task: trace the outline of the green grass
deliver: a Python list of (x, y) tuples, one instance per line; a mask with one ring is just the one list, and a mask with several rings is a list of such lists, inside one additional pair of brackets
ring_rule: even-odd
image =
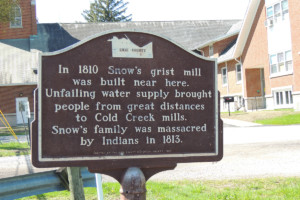
[(25, 155), (29, 155), (30, 153), (30, 148), (28, 144), (29, 143), (24, 143), (12, 142), (10, 143), (0, 143), (0, 157), (16, 156)]
[(294, 109), (292, 108), (285, 108), (281, 109), (275, 109), (275, 111), (288, 111), (286, 112), (290, 111), (288, 112), (294, 112)]
[[(263, 179), (231, 180), (205, 181), (187, 181), (165, 182), (147, 182), (147, 199), (150, 200), (291, 200), (300, 199), (300, 178), (265, 178)], [(49, 200), (65, 200), (70, 199), (70, 194), (67, 190), (62, 192), (54, 192), (20, 199), (23, 200)], [(119, 189), (120, 187), (118, 183), (104, 183), (103, 186), (104, 200), (114, 200), (119, 199)], [(96, 188), (85, 188), (85, 197), (89, 200), (97, 200)]]
[(285, 125), (300, 124), (300, 114), (294, 114), (290, 115), (287, 115), (279, 117), (269, 119), (261, 120), (256, 120), (255, 123), (257, 123), (265, 125)]
[(253, 112), (242, 112), (240, 111), (236, 112), (232, 112), (230, 116), (226, 113), (221, 113), (221, 117), (224, 118), (234, 119), (239, 120), (246, 121), (263, 124), (264, 125), (285, 125), (300, 124), (300, 113), (299, 111), (295, 111), (292, 109), (277, 109), (275, 110), (261, 110)]

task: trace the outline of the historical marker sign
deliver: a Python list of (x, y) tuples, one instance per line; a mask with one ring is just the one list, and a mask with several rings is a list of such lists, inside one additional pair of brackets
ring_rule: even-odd
[(39, 82), (36, 109), (32, 135), (33, 143), (33, 165), (40, 167), (63, 166), (115, 167), (144, 166), (166, 162), (172, 163), (221, 160), (223, 154), (222, 135), (222, 123), (219, 117), (216, 62), (196, 55), (161, 37), (147, 33), (135, 32), (114, 32), (102, 35), (82, 42), (62, 51), (42, 55), (39, 73)]

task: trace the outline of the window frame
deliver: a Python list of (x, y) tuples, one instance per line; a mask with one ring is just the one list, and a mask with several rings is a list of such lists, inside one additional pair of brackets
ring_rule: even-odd
[(269, 55), (269, 64), (270, 76), (271, 78), (274, 77), (288, 75), (293, 74), (293, 64), (292, 51), (290, 50), (285, 50), (287, 51), (283, 51), (275, 53)]
[(293, 101), (294, 103), (293, 97), (293, 93), (291, 85), (290, 87), (288, 87), (276, 88), (272, 89), (273, 98), (274, 102), (274, 107), (277, 108), (289, 108), (293, 107)]
[[(222, 82), (222, 86), (227, 86), (228, 82), (228, 76), (227, 71), (227, 67), (222, 67), (221, 70), (221, 76)], [(225, 71), (225, 76), (223, 73), (224, 69)], [(224, 77), (226, 80), (226, 84), (224, 81)]]
[(10, 22), (10, 28), (23, 28), (22, 17), (22, 11), (20, 6), (19, 5), (15, 5), (12, 7), (11, 16), (12, 14)]
[[(267, 20), (271, 20), (273, 22), (271, 26), (279, 22), (285, 21), (287, 18), (287, 14), (289, 14), (288, 0), (282, 0), (277, 2), (272, 5), (266, 7), (266, 16)], [(287, 4), (284, 4), (285, 3)], [(276, 9), (277, 8), (279, 9)]]
[[(236, 84), (241, 84), (242, 80), (242, 64), (240, 63), (236, 63), (235, 68), (236, 66)], [(240, 66), (240, 70), (238, 73), (238, 66)], [(240, 81), (238, 77), (238, 76), (240, 75)]]

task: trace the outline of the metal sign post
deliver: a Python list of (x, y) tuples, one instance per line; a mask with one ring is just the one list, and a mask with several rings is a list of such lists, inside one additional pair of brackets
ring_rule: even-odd
[(96, 173), (95, 175), (96, 181), (97, 192), (98, 196), (98, 200), (104, 200), (103, 195), (102, 181), (102, 177), (101, 174)]
[(188, 162), (210, 162), (222, 159), (223, 153), (223, 126), (219, 112), (219, 95), (217, 87), (217, 67), (216, 60), (205, 58), (186, 50), (174, 43), (160, 36), (143, 32), (128, 31), (124, 32), (111, 32), (93, 37), (58, 52), (43, 54), (40, 61), (38, 92), (36, 90), (35, 119), (32, 125), (32, 161), (35, 167), (80, 166), (87, 166), (91, 172), (106, 174), (114, 177), (121, 183), (127, 183), (126, 176), (127, 171), (131, 172), (132, 166), (140, 169), (146, 180), (153, 175), (161, 171), (174, 168), (177, 163)]

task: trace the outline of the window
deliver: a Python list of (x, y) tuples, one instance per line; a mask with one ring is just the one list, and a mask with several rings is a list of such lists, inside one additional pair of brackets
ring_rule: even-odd
[(287, 19), (289, 11), (288, 10), (288, 2), (289, 1), (285, 0), (284, 1), (283, 0), (281, 4), (282, 8), (282, 18), (283, 20)]
[(221, 69), (222, 77), (222, 84), (225, 85), (227, 84), (227, 68), (225, 67)]
[(213, 45), (209, 45), (209, 55), (211, 58), (214, 54), (214, 50)]
[(275, 55), (271, 55), (270, 58), (270, 62), (271, 74), (273, 74), (277, 73), (277, 66), (276, 57), (276, 53)]
[(292, 52), (290, 51), (286, 51), (285, 54), (285, 59), (286, 57), (285, 61), (286, 71), (293, 71), (292, 60)]
[(237, 84), (241, 83), (242, 77), (241, 64), (236, 64), (236, 80)]
[(22, 27), (22, 18), (21, 9), (18, 5), (14, 5), (16, 6), (13, 6), (11, 12), (11, 16), (10, 27), (14, 28), (18, 28)]
[(268, 19), (272, 18), (274, 13), (273, 10), (273, 6), (269, 7), (267, 9), (267, 17)]
[(270, 55), (269, 62), (270, 62), (270, 66), (271, 76), (274, 75), (283, 75), (292, 73), (293, 71), (292, 55), (291, 50), (283, 52), (282, 52), (275, 54)]
[(288, 12), (289, 14), (288, 7), (288, 0), (283, 0), (271, 6), (267, 7), (266, 11), (268, 23), (267, 21), (266, 25), (271, 26), (273, 25), (273, 21), (275, 23), (286, 20), (288, 17)]
[(274, 21), (276, 22), (280, 21), (281, 14), (280, 3), (278, 3), (274, 5)]
[(293, 98), (291, 89), (285, 89), (287, 90), (282, 90), (274, 91), (274, 96), (275, 106), (280, 108), (287, 107), (291, 107), (293, 103)]

